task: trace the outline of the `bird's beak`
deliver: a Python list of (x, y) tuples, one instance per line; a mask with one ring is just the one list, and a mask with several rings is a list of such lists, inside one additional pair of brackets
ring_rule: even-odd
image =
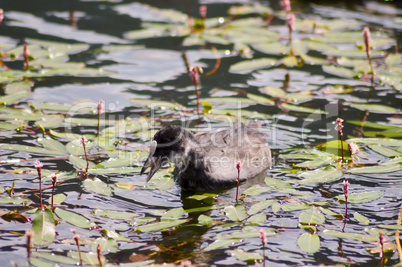
[(162, 158), (156, 157), (154, 157), (155, 152), (157, 147), (157, 142), (154, 140), (152, 140), (150, 146), (150, 152), (141, 170), (140, 175), (142, 175), (150, 166), (151, 168), (147, 178), (147, 183), (152, 177), (158, 170), (161, 167), (162, 163)]
[(154, 156), (150, 154), (146, 160), (141, 170), (140, 175), (142, 175), (150, 166), (151, 168), (148, 174), (147, 181), (148, 182), (157, 171), (158, 171), (162, 164), (162, 158), (154, 157)]

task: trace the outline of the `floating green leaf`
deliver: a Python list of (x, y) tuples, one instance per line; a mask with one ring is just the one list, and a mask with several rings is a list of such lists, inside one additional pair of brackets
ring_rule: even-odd
[(305, 233), (298, 238), (297, 245), (304, 251), (308, 253), (314, 253), (318, 251), (320, 247), (320, 240), (317, 234)]
[(303, 180), (298, 181), (298, 183), (303, 184), (320, 183), (324, 183), (336, 180), (342, 177), (343, 173), (343, 169), (338, 169), (331, 166), (329, 166), (322, 169), (318, 169), (313, 171), (308, 171), (298, 174), (298, 176), (304, 178)]
[(267, 187), (263, 187), (259, 185), (255, 185), (245, 190), (242, 194), (246, 196), (249, 195), (249, 196), (253, 196), (261, 194), (272, 190), (271, 188)]
[(99, 216), (105, 217), (113, 219), (132, 220), (133, 218), (138, 216), (137, 214), (129, 212), (123, 211), (104, 210), (96, 209), (94, 211), (93, 209), (93, 214)]
[(269, 207), (274, 203), (277, 201), (273, 200), (266, 200), (257, 203), (251, 206), (249, 210), (248, 209), (248, 214), (251, 215), (258, 213), (260, 211), (265, 209)]
[(66, 148), (65, 147), (62, 143), (58, 141), (47, 137), (48, 138), (38, 138), (38, 142), (44, 146), (47, 149), (59, 152), (61, 154), (67, 154)]
[(366, 224), (364, 225), (369, 225), (370, 222), (368, 218), (364, 216), (357, 212), (354, 213), (354, 218), (361, 223)]
[[(70, 155), (69, 157), (69, 161), (75, 166), (79, 168), (77, 169), (84, 170), (85, 170), (87, 165), (87, 161), (85, 159), (77, 157), (73, 155)], [(89, 162), (89, 168), (94, 168), (95, 166), (95, 164), (91, 162)]]
[[(58, 193), (60, 194), (55, 194), (53, 197), (53, 202), (55, 205), (60, 204), (66, 199), (66, 195), (62, 193)], [(52, 200), (51, 201), (51, 196), (48, 200), (49, 205), (50, 204)]]
[(53, 253), (41, 252), (33, 252), (32, 255), (36, 257), (38, 257), (55, 262), (67, 264), (76, 265), (77, 264), (77, 260), (65, 256), (59, 255)]
[(65, 153), (61, 153), (60, 151), (46, 149), (46, 148), (37, 147), (25, 145), (16, 144), (12, 144), (2, 143), (1, 145), (0, 143), (0, 148), (3, 149), (18, 151), (27, 152), (35, 154), (39, 154), (56, 155), (65, 155)]
[[(368, 192), (354, 193), (350, 194), (348, 198), (348, 202), (351, 203), (358, 203), (369, 202), (381, 197), (382, 196), (384, 195), (384, 191), (371, 191), (373, 192)], [(336, 196), (335, 198), (341, 201), (345, 201), (345, 196), (343, 195), (339, 195), (341, 196)]]
[(99, 194), (109, 196), (112, 194), (112, 190), (108, 185), (98, 178), (94, 178), (93, 180), (89, 178), (87, 178), (83, 183), (84, 187), (89, 191)]
[(242, 261), (252, 261), (263, 260), (264, 258), (263, 256), (258, 253), (254, 252), (245, 252), (245, 251), (241, 249), (237, 249), (235, 250), (229, 250), (228, 252), (235, 256), (237, 258)]
[(101, 251), (103, 251), (112, 253), (116, 253), (118, 250), (118, 244), (116, 240), (112, 238), (107, 238), (101, 237), (96, 239), (95, 239), (91, 245), (91, 249), (93, 252), (97, 252), (98, 246), (99, 244)]
[(136, 231), (141, 232), (146, 232), (157, 231), (170, 228), (175, 227), (182, 224), (187, 222), (189, 220), (185, 219), (180, 219), (182, 220), (167, 221), (150, 224), (140, 226), (136, 228)]
[(247, 216), (246, 209), (241, 205), (237, 204), (233, 206), (226, 206), (224, 210), (225, 215), (231, 220), (234, 221), (240, 221), (244, 220)]
[(299, 216), (299, 221), (301, 224), (314, 225), (319, 224), (323, 224), (325, 220), (325, 218), (324, 216), (317, 208), (313, 207), (312, 208), (305, 210), (302, 211)]
[(183, 208), (181, 207), (177, 208), (174, 208), (164, 213), (161, 218), (161, 222), (167, 222), (174, 221), (182, 217), (182, 216), (185, 212)]
[(262, 213), (261, 213), (254, 215), (247, 219), (246, 223), (248, 224), (259, 225), (263, 224), (266, 220), (266, 215)]
[(271, 67), (275, 65), (277, 61), (275, 59), (267, 58), (260, 58), (258, 59), (257, 59), (242, 61), (231, 66), (229, 70), (230, 72), (239, 73), (248, 73), (254, 70), (259, 69)]
[(78, 214), (74, 212), (69, 211), (58, 208), (55, 209), (55, 214), (62, 219), (67, 222), (78, 227), (83, 228), (94, 228), (96, 225), (83, 216)]
[(92, 174), (124, 174), (135, 173), (139, 173), (141, 169), (141, 167), (121, 167), (119, 168), (112, 168), (102, 169), (104, 168), (98, 169), (89, 169), (88, 172)]
[(213, 224), (213, 219), (211, 217), (201, 214), (198, 218), (198, 223), (202, 225), (203, 226), (209, 226)]
[(349, 233), (332, 230), (325, 229), (323, 232), (323, 234), (330, 235), (335, 237), (348, 239), (365, 241), (366, 242), (371, 242), (376, 241), (378, 240), (378, 236), (367, 235), (354, 233)]
[(25, 98), (32, 93), (29, 91), (23, 91), (21, 92), (14, 93), (10, 95), (2, 96), (0, 98), (0, 104), (6, 104), (4, 105), (15, 103), (13, 102), (17, 102)]
[(395, 113), (399, 110), (396, 108), (384, 105), (378, 104), (373, 104), (355, 103), (351, 103), (350, 106), (357, 109), (363, 110), (367, 110), (374, 113)]
[(53, 213), (50, 208), (46, 207), (44, 210), (38, 209), (35, 213), (32, 226), (33, 236), (33, 243), (38, 246), (42, 246), (50, 244), (54, 241), (56, 235), (55, 226), (55, 222)]

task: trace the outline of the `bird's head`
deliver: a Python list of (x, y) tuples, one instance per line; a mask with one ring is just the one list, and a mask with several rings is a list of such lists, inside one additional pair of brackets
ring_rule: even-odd
[(185, 145), (187, 139), (191, 134), (181, 127), (177, 125), (169, 125), (159, 130), (155, 135), (150, 145), (150, 152), (141, 170), (140, 174), (142, 175), (150, 166), (150, 169), (147, 179), (148, 182), (152, 177), (163, 164), (169, 162), (174, 162), (178, 160), (177, 157), (181, 157), (185, 150)]

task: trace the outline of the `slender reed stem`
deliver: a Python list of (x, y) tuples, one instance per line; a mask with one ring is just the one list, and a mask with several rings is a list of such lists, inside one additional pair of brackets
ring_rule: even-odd
[(260, 232), (260, 236), (262, 244), (263, 254), (263, 267), (267, 266), (266, 265), (265, 256), (265, 245), (267, 241), (266, 239), (266, 235), (263, 229), (260, 229), (259, 232)]
[(88, 178), (88, 176), (89, 162), (86, 150), (86, 145), (87, 139), (83, 136), (82, 135), (80, 142), (81, 140), (81, 143), (83, 146), (84, 153), (87, 165), (86, 163), (86, 167), (85, 172), (86, 174), (86, 178)]
[(29, 266), (33, 266), (31, 264), (31, 254), (32, 238), (33, 234), (29, 229), (26, 233), (26, 237), (27, 237), (26, 241), (27, 255)]
[(239, 161), (236, 165), (236, 167), (238, 171), (237, 183), (236, 194), (236, 203), (238, 203), (238, 196), (239, 186), (240, 176), (241, 164)]
[(99, 243), (97, 246), (97, 256), (99, 264), (99, 267), (102, 267), (103, 266), (101, 258), (101, 246)]
[(37, 160), (35, 163), (35, 167), (37, 170), (39, 179), (39, 183), (40, 199), (40, 207), (43, 211), (42, 193), (42, 189), (41, 185), (42, 179), (42, 175), (41, 168), (44, 166), (40, 163), (41, 162)]
[(54, 193), (55, 187), (57, 183), (58, 175), (53, 173), (51, 176), (52, 180), (52, 192), (51, 207), (53, 211), (54, 203)]
[(76, 231), (75, 229), (70, 230), (74, 233), (74, 239), (76, 243), (79, 257), (80, 265), (81, 266), (83, 266), (83, 262), (81, 254), (79, 240), (79, 236)]

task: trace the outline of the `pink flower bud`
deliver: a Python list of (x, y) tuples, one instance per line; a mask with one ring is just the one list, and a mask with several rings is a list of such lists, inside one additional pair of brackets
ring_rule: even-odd
[(263, 229), (261, 229), (259, 230), (261, 241), (263, 244), (266, 244), (267, 240), (266, 239), (266, 235)]
[(204, 20), (206, 19), (207, 11), (207, 6), (205, 5), (201, 5), (199, 9), (200, 14), (202, 19)]
[(290, 0), (281, 0), (281, 5), (283, 9), (287, 12), (288, 12), (292, 9), (291, 8)]
[(295, 28), (295, 17), (293, 13), (289, 14), (288, 13), (287, 20), (287, 25), (288, 27), (290, 32), (293, 32)]
[(86, 142), (88, 142), (87, 138), (85, 136), (81, 136), (83, 137), (80, 137), (80, 141), (83, 146), (85, 146)]
[(236, 167), (239, 172), (240, 172), (241, 168), (241, 163), (239, 162), (237, 162)]
[(366, 49), (367, 56), (368, 54), (369, 56), (371, 52), (370, 47), (370, 31), (368, 27), (365, 27), (363, 31), (363, 37)]
[(36, 169), (41, 169), (43, 166), (39, 160), (36, 160), (34, 165)]
[(345, 197), (346, 200), (348, 197), (349, 182), (346, 180), (344, 180), (343, 183), (343, 190)]
[(335, 122), (336, 123), (335, 128), (335, 130), (341, 133), (342, 132), (342, 128), (344, 127), (342, 124), (342, 123), (344, 120), (340, 118), (337, 118)]
[(3, 9), (0, 8), (0, 26), (4, 18), (4, 13)]
[(54, 173), (50, 175), (52, 176), (51, 177), (53, 185), (55, 185), (56, 184), (58, 179), (58, 175)]
[(97, 106), (97, 110), (98, 114), (102, 114), (104, 110), (104, 106), (103, 102), (105, 102), (101, 99), (100, 99), (98, 104)]
[(200, 72), (199, 71), (199, 67), (192, 67), (190, 70), (190, 76), (194, 85), (197, 85), (199, 81), (199, 76)]

